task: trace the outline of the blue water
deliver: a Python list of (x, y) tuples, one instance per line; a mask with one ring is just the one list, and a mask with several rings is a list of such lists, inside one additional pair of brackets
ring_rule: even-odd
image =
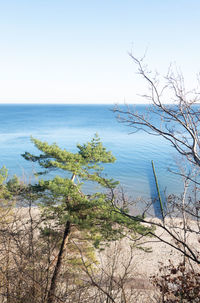
[[(139, 132), (134, 134), (128, 134), (132, 131), (129, 127), (117, 122), (114, 113), (110, 110), (114, 107), (111, 105), (0, 105), (0, 166), (5, 165), (9, 170), (9, 175), (17, 174), (26, 180), (33, 179), (33, 174), (37, 167), (22, 158), (20, 155), (26, 151), (33, 152), (37, 152), (30, 140), (30, 136), (46, 141), (50, 143), (56, 142), (58, 145), (71, 151), (76, 151), (76, 143), (84, 143), (90, 140), (97, 131), (103, 143), (114, 155), (117, 159), (116, 163), (106, 165), (105, 171), (107, 175), (119, 181), (126, 193), (134, 198), (141, 197), (146, 199), (150, 197), (154, 194), (155, 188), (154, 178), (151, 165), (151, 160), (155, 161), (154, 162), (162, 194), (180, 193), (182, 190), (182, 180), (168, 171), (168, 169), (177, 170), (176, 153), (169, 143), (160, 137), (156, 136), (151, 136), (143, 132)], [(145, 111), (146, 106), (138, 106), (138, 111)]]

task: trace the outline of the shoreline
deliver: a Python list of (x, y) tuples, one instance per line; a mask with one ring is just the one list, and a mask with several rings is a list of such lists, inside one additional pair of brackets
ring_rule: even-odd
[[(183, 256), (180, 252), (166, 243), (162, 242), (155, 237), (143, 237), (136, 243), (139, 245), (151, 251), (147, 252), (143, 250), (137, 249), (134, 250), (134, 256), (133, 261), (138, 272), (148, 278), (152, 275), (159, 272), (159, 264), (167, 265), (167, 263), (170, 258), (177, 264), (180, 262)], [(187, 237), (187, 242), (194, 250), (198, 249), (200, 241), (200, 235), (198, 229), (197, 223), (193, 220), (188, 220), (187, 224), (188, 228)], [(183, 226), (181, 218), (173, 218), (171, 219), (165, 219), (165, 225), (169, 230), (173, 232), (178, 239), (183, 239)], [(108, 252), (113, 249), (113, 245), (119, 243), (122, 255), (127, 255), (126, 248), (133, 244), (133, 241), (131, 241), (126, 237), (121, 240), (115, 242), (111, 242), (107, 249), (106, 247), (104, 252)], [(160, 227), (156, 226), (155, 234), (160, 237), (165, 241), (175, 246), (177, 245), (176, 241), (165, 231)], [(17, 208), (16, 216), (17, 215), (24, 220), (29, 216), (29, 207)], [(39, 207), (35, 206), (31, 208), (31, 216), (36, 219), (40, 213)], [(162, 224), (162, 220), (155, 218), (145, 218), (148, 219), (150, 223), (144, 223), (144, 225), (148, 225), (152, 223)]]

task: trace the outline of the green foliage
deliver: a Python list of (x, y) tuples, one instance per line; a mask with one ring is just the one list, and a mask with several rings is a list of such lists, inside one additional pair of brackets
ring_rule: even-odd
[(17, 193), (21, 187), (21, 183), (19, 179), (15, 174), (7, 183), (7, 187), (9, 191), (13, 193)]
[(8, 171), (4, 165), (0, 170), (0, 194), (1, 206), (5, 201), (5, 200), (9, 199), (11, 196), (11, 195), (7, 187), (6, 180), (7, 182), (8, 172)]
[[(0, 170), (0, 220), (1, 228), (3, 224), (7, 224), (8, 221), (10, 221), (12, 213), (13, 207), (15, 204), (15, 198), (13, 195), (12, 187), (7, 181), (8, 175), (8, 171), (4, 165)], [(9, 181), (12, 183), (13, 182), (13, 178)]]
[[(36, 162), (44, 169), (43, 173), (51, 169), (63, 170), (72, 173), (71, 178), (64, 178), (57, 176), (50, 180), (40, 180), (33, 188), (43, 196), (40, 199), (43, 210), (43, 216), (47, 219), (53, 219), (55, 226), (64, 226), (67, 221), (78, 230), (81, 232), (84, 231), (87, 239), (92, 241), (95, 247), (99, 247), (102, 242), (106, 242), (118, 239), (124, 235), (128, 229), (135, 233), (145, 234), (148, 229), (138, 222), (132, 220), (116, 211), (113, 203), (114, 195), (110, 198), (105, 190), (113, 191), (119, 182), (106, 178), (102, 175), (103, 169), (102, 163), (113, 163), (115, 159), (111, 152), (106, 150), (99, 138), (96, 134), (92, 141), (82, 145), (77, 145), (78, 153), (72, 153), (64, 149), (59, 148), (55, 143), (50, 145), (46, 142), (42, 142), (31, 137), (33, 144), (43, 153), (38, 156), (26, 152), (23, 156), (26, 160)], [(91, 181), (100, 185), (103, 191), (87, 195), (82, 193), (81, 188), (84, 181)], [(77, 177), (82, 181), (75, 183)]]

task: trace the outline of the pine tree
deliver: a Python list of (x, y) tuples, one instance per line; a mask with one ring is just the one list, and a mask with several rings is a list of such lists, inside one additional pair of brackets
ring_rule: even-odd
[[(42, 142), (36, 139), (30, 138), (34, 144), (43, 154), (35, 155), (25, 152), (22, 156), (27, 160), (38, 163), (43, 170), (37, 173), (41, 175), (53, 170), (64, 171), (67, 176), (57, 176), (49, 180), (40, 180), (34, 187), (40, 194), (40, 201), (43, 205), (43, 215), (46, 219), (53, 218), (55, 226), (63, 226), (64, 230), (55, 268), (53, 272), (48, 295), (47, 303), (51, 303), (54, 301), (59, 273), (62, 265), (64, 253), (69, 245), (69, 238), (74, 228), (85, 236), (85, 239), (93, 243), (94, 247), (99, 247), (101, 243), (118, 239), (123, 236), (125, 230), (129, 229), (134, 233), (144, 234), (148, 230), (138, 222), (131, 220), (115, 211), (114, 203), (114, 195), (108, 195), (107, 190), (113, 191), (119, 183), (102, 175), (104, 163), (115, 163), (115, 158), (110, 151), (107, 151), (100, 141), (97, 134), (91, 141), (82, 145), (78, 144), (76, 154), (61, 148), (56, 144), (49, 145), (47, 142)], [(94, 186), (98, 185), (100, 191), (87, 194), (83, 192), (82, 185), (89, 180)], [(46, 231), (48, 234), (48, 227)]]

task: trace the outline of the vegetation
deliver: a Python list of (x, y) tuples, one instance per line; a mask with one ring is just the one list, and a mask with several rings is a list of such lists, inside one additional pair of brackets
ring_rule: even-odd
[[(35, 184), (23, 184), (15, 177), (6, 183), (6, 168), (1, 169), (1, 191), (2, 211), (5, 225), (0, 221), (1, 277), (0, 294), (1, 302), (11, 303), (42, 302), (46, 303), (61, 302), (87, 302), (91, 300), (95, 302), (101, 302), (101, 295), (94, 298), (94, 288), (114, 301), (112, 294), (98, 283), (94, 283), (94, 274), (99, 272), (97, 259), (95, 255), (95, 250), (104, 248), (106, 244), (119, 240), (128, 235), (133, 242), (139, 237), (148, 234), (152, 229), (144, 226), (139, 221), (130, 219), (117, 211), (115, 204), (118, 198), (118, 206), (127, 214), (126, 205), (119, 205), (119, 198), (115, 193), (115, 189), (119, 182), (109, 179), (103, 175), (103, 163), (112, 163), (116, 160), (111, 153), (104, 148), (97, 134), (91, 141), (82, 145), (77, 145), (77, 153), (73, 153), (64, 149), (59, 148), (55, 143), (51, 145), (32, 138), (33, 142), (41, 153), (37, 155), (33, 155), (27, 152), (22, 155), (26, 160), (36, 162), (42, 170), (37, 171), (39, 175), (45, 174), (45, 179), (41, 179)], [(98, 190), (86, 194), (82, 186), (87, 182), (92, 182), (93, 188)], [(56, 170), (59, 175), (51, 179), (46, 178), (48, 171)], [(20, 205), (26, 206), (20, 209)], [(6, 220), (5, 211), (8, 215)]]
[(200, 280), (200, 273), (195, 270), (191, 267), (186, 266), (185, 262), (181, 262), (175, 266), (170, 259), (169, 264), (165, 265), (163, 263), (160, 269), (160, 274), (152, 277), (152, 281), (160, 290), (162, 297), (162, 302), (166, 302), (170, 303), (175, 302), (200, 302), (200, 288), (199, 284)]
[[(157, 73), (150, 71), (144, 61), (146, 58), (138, 59), (133, 54), (129, 54), (136, 65), (138, 74), (143, 78), (147, 85), (147, 93), (141, 95), (151, 103), (145, 113), (138, 112), (135, 107), (125, 106), (127, 108), (116, 106), (113, 111), (118, 114), (118, 120), (132, 128), (132, 133), (139, 131), (143, 131), (151, 135), (155, 135), (163, 137), (176, 151), (180, 157), (180, 162), (182, 165), (179, 172), (171, 172), (178, 175), (183, 180), (184, 190), (181, 196), (170, 195), (170, 197), (166, 197), (168, 205), (164, 215), (163, 222), (156, 222), (150, 219), (141, 219), (140, 222), (152, 224), (160, 228), (164, 232), (155, 235), (158, 240), (170, 246), (180, 252), (183, 260), (179, 265), (170, 263), (169, 270), (166, 274), (156, 278), (156, 284), (160, 289), (163, 295), (162, 302), (199, 302), (199, 270), (200, 258), (199, 240), (198, 236), (200, 232), (199, 217), (200, 219), (199, 194), (200, 143), (199, 134), (200, 124), (199, 113), (199, 90), (187, 91), (184, 84), (184, 79), (182, 75), (174, 72), (171, 66), (166, 76), (162, 77)], [(148, 214), (149, 205), (148, 204), (143, 214)], [(125, 213), (124, 215), (135, 220), (136, 218)], [(190, 241), (192, 235), (195, 241)], [(151, 117), (157, 117), (157, 121)], [(172, 300), (169, 295), (173, 295)]]
[[(103, 174), (104, 166), (115, 162), (115, 158), (102, 144), (97, 134), (90, 142), (77, 146), (77, 152), (73, 153), (54, 144), (50, 144), (31, 138), (39, 153), (35, 155), (28, 152), (23, 153), (24, 159), (35, 163), (38, 170), (39, 181), (34, 184), (23, 184), (15, 175), (11, 180), (7, 181), (7, 171), (4, 166), (0, 172), (0, 303), (47, 303), (92, 302), (96, 303), (167, 302), (199, 302), (200, 290), (199, 284), (200, 278), (199, 267), (200, 261), (199, 238), (200, 228), (199, 185), (200, 147), (199, 136), (199, 117), (198, 94), (189, 99), (183, 85), (183, 78), (170, 72), (165, 79), (167, 82), (162, 88), (156, 78), (151, 78), (143, 62), (131, 55), (140, 73), (150, 86), (150, 94), (144, 96), (152, 102), (148, 112), (141, 114), (134, 109), (117, 107), (113, 110), (118, 113), (119, 121), (127, 124), (136, 131), (140, 130), (165, 138), (186, 161), (185, 167), (190, 169), (182, 169), (179, 174), (184, 183), (184, 191), (181, 196), (172, 195), (168, 198), (168, 208), (162, 210), (163, 220), (161, 221), (149, 217), (149, 203), (140, 217), (128, 212), (129, 201), (117, 192), (118, 182)], [(133, 267), (135, 247), (145, 250), (140, 243), (144, 236), (152, 236), (180, 253), (181, 258), (177, 265), (169, 258), (169, 265), (161, 264), (160, 273), (151, 278), (156, 290), (149, 285), (144, 285), (149, 292), (145, 294), (141, 291), (145, 280), (141, 277), (141, 284), (137, 290), (139, 275)], [(176, 102), (172, 105), (166, 105), (163, 98), (166, 89)], [(151, 115), (157, 115), (162, 123), (158, 126), (151, 119)], [(120, 246), (126, 238), (128, 238), (126, 254)], [(54, 171), (54, 177), (48, 179), (48, 173)], [(152, 226), (159, 228), (162, 232), (158, 234)], [(88, 191), (88, 184), (92, 185), (92, 190)], [(196, 241), (190, 241), (191, 235)]]

